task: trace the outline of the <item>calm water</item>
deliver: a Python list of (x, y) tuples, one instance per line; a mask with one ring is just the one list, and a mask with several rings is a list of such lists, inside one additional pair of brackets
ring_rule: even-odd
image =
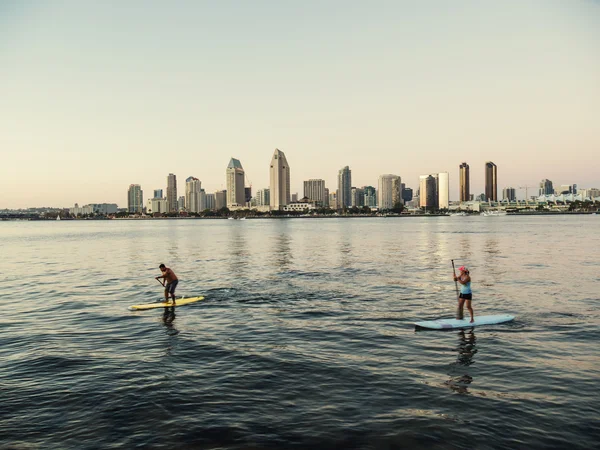
[[(0, 448), (33, 449), (154, 448), (210, 449), (355, 448), (373, 449), (492, 448), (597, 448), (600, 437), (600, 216), (334, 219), (0, 222), (0, 248), (3, 266), (0, 348)], [(456, 301), (450, 259), (472, 268), (475, 314), (511, 313), (518, 317), (514, 323), (457, 331), (414, 331), (413, 321), (453, 316)], [(161, 261), (174, 269), (180, 279), (178, 295), (205, 295), (206, 301), (174, 310), (128, 311), (128, 305), (159, 299), (163, 289), (154, 279)]]

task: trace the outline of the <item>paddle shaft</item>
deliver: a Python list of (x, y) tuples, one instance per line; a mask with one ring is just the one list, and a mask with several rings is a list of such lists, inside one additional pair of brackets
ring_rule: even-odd
[[(457, 300), (459, 299), (459, 292), (458, 283), (456, 279), (455, 281), (455, 286), (456, 290)], [(455, 268), (454, 260), (450, 260), (452, 261), (453, 273), (454, 277), (456, 277)]]
[(157, 281), (164, 287), (165, 286), (164, 281), (163, 283), (160, 279), (156, 278)]

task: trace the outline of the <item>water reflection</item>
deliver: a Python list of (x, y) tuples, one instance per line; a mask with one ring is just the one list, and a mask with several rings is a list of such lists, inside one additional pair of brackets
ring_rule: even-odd
[(455, 349), (458, 353), (456, 362), (452, 364), (450, 372), (451, 378), (444, 383), (452, 390), (461, 394), (467, 394), (469, 385), (473, 382), (473, 377), (466, 373), (464, 373), (465, 369), (474, 364), (473, 357), (478, 351), (476, 345), (476, 337), (473, 330), (460, 330), (457, 335), (458, 337), (458, 347)]
[(166, 329), (166, 333), (171, 336), (178, 334), (180, 332), (175, 327), (173, 323), (176, 317), (175, 312), (175, 307), (171, 306), (173, 307), (168, 307), (164, 309), (163, 318), (163, 323)]
[[(273, 256), (274, 265), (276, 269), (285, 270), (289, 269), (293, 260), (291, 245), (292, 240), (286, 223), (282, 223), (282, 229), (278, 229), (274, 239)], [(287, 222), (284, 218), (281, 222)]]
[(241, 276), (245, 275), (249, 266), (249, 262), (250, 257), (247, 245), (247, 233), (243, 226), (243, 221), (241, 224), (234, 220), (229, 229), (229, 261), (232, 273)]
[(353, 249), (351, 237), (346, 234), (342, 235), (339, 243), (340, 257), (340, 266), (343, 268), (352, 268), (353, 256), (352, 251)]

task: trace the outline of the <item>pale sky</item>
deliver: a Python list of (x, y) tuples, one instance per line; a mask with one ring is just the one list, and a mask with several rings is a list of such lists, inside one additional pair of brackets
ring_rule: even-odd
[(240, 160), (254, 191), (268, 187), (270, 159), (276, 146), (285, 153), (291, 169), (292, 191), (302, 195), (304, 179), (323, 178), (332, 192), (336, 187), (338, 169), (349, 165), (354, 186), (375, 185), (380, 174), (395, 173), (416, 191), (419, 174), (449, 171), (451, 201), (458, 198), (458, 166), (463, 160), (470, 164), (472, 193), (483, 193), (484, 164), (488, 159), (498, 164), (498, 187), (536, 186), (546, 177), (556, 185), (577, 183), (581, 187), (600, 187), (600, 2), (595, 0), (352, 1), (348, 0), (154, 1), (3, 0), (0, 9), (0, 209), (110, 202), (125, 208), (127, 187), (132, 183), (141, 184), (146, 200), (154, 189), (165, 188), (168, 172), (176, 173), (181, 196), (187, 176), (197, 176), (208, 193), (225, 187), (225, 170), (231, 156)]

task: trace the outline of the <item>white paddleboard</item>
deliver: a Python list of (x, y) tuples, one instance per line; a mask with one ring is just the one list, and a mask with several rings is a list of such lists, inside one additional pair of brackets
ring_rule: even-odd
[(470, 322), (470, 318), (467, 314), (463, 320), (451, 319), (441, 319), (429, 321), (416, 322), (415, 324), (416, 328), (435, 329), (456, 329), (467, 328), (484, 325), (498, 324), (514, 320), (515, 317), (511, 315), (499, 315), (475, 316), (475, 319), (473, 323)]

